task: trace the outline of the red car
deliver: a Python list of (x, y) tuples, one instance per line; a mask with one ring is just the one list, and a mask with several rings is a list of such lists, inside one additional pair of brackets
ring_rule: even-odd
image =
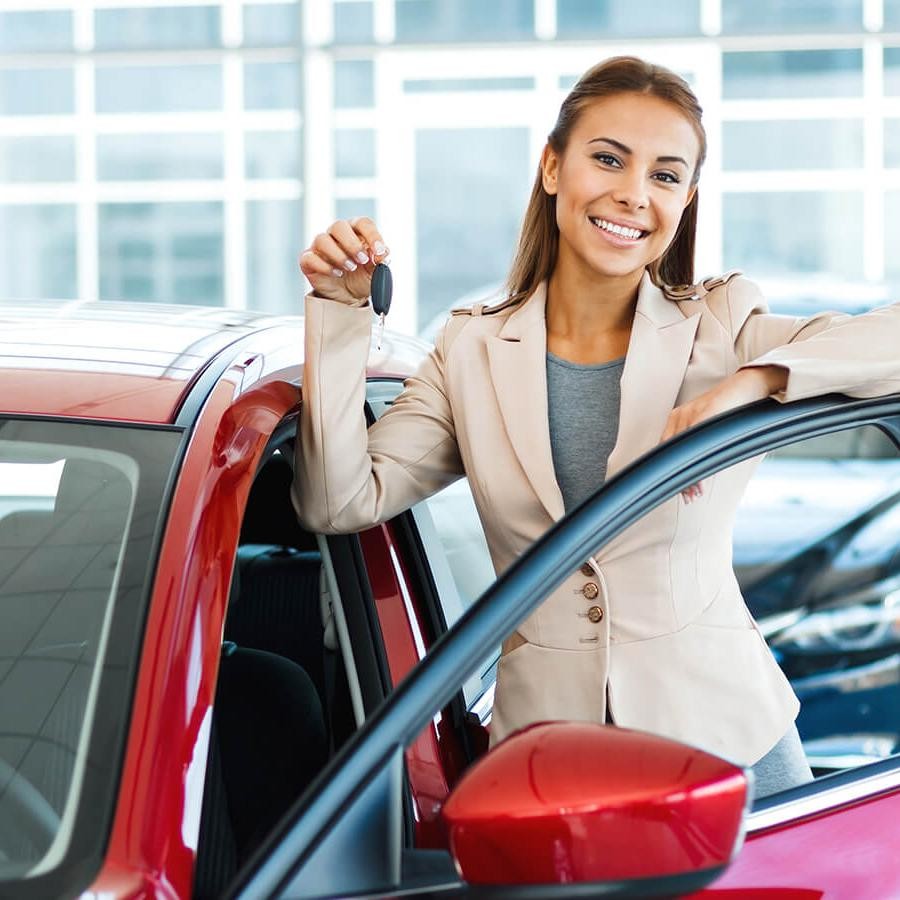
[[(590, 553), (688, 484), (769, 449), (834, 430), (875, 427), (900, 444), (900, 396), (862, 402), (833, 397), (781, 406), (769, 401), (717, 419), (648, 454), (557, 525), (496, 583), (464, 480), (385, 525), (348, 537), (311, 535), (298, 526), (289, 498), (293, 444), (302, 388), (302, 319), (183, 307), (39, 303), (0, 312), (0, 897), (95, 897), (552, 896), (667, 896), (888, 898), (900, 896), (900, 865), (894, 857), (900, 808), (900, 761), (893, 758), (830, 775), (748, 807), (743, 770), (688, 746), (622, 729), (562, 722), (533, 726), (486, 753), (498, 641)], [(385, 410), (427, 347), (391, 334), (369, 357), (369, 417)]]

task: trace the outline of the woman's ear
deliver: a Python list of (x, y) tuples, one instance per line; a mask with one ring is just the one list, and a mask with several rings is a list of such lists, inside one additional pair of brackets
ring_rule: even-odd
[(558, 156), (548, 143), (542, 152), (541, 161), (542, 184), (545, 191), (548, 195), (556, 195), (558, 190), (557, 185), (557, 181), (559, 161)]

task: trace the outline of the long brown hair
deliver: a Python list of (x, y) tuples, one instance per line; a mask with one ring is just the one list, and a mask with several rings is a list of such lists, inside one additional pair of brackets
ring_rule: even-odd
[[(631, 56), (620, 56), (608, 59), (589, 69), (578, 81), (562, 103), (555, 126), (548, 136), (548, 144), (559, 156), (565, 151), (572, 131), (583, 109), (595, 99), (622, 93), (647, 94), (669, 102), (676, 106), (693, 125), (700, 143), (699, 155), (691, 182), (695, 187), (706, 152), (706, 135), (701, 121), (702, 111), (697, 98), (683, 79), (668, 69)], [(559, 244), (559, 234), (556, 218), (556, 197), (547, 193), (543, 187), (540, 165), (524, 217), (516, 252), (506, 283), (506, 295), (509, 301), (524, 300), (532, 294), (540, 282), (549, 278), (555, 265)], [(651, 278), (659, 286), (684, 285), (694, 282), (694, 250), (696, 237), (698, 194), (697, 190), (684, 211), (674, 238), (663, 255), (649, 266)]]

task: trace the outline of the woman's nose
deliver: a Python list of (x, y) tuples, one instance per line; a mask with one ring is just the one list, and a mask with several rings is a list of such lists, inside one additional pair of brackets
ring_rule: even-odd
[(613, 194), (613, 199), (618, 203), (630, 209), (638, 209), (645, 208), (648, 204), (648, 196), (645, 179), (637, 173), (625, 173), (619, 181)]

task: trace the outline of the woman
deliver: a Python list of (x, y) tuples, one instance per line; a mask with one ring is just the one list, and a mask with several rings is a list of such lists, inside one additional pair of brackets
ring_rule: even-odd
[[(834, 391), (865, 397), (900, 390), (900, 310), (891, 307), (856, 317), (821, 314), (805, 320), (770, 315), (755, 285), (732, 275), (692, 286), (699, 172), (707, 149), (700, 108), (688, 86), (673, 73), (633, 58), (613, 58), (589, 70), (568, 95), (544, 150), (508, 283), (508, 299), (496, 306), (454, 311), (429, 356), (389, 411), (367, 433), (361, 411), (372, 314), (367, 307), (371, 271), (389, 252), (371, 220), (337, 221), (301, 255), (300, 266), (314, 289), (306, 301), (306, 361), (293, 498), (301, 520), (314, 531), (352, 532), (389, 518), (467, 474), (497, 572), (501, 572), (554, 522), (607, 478), (659, 442), (712, 416), (766, 396), (787, 400)], [(605, 721), (667, 735), (756, 768), (758, 796), (811, 778), (794, 724), (799, 704), (746, 609), (731, 567), (731, 523), (753, 462), (720, 473), (659, 507), (585, 562), (503, 643), (491, 729), (492, 743), (530, 722), (551, 719)]]

